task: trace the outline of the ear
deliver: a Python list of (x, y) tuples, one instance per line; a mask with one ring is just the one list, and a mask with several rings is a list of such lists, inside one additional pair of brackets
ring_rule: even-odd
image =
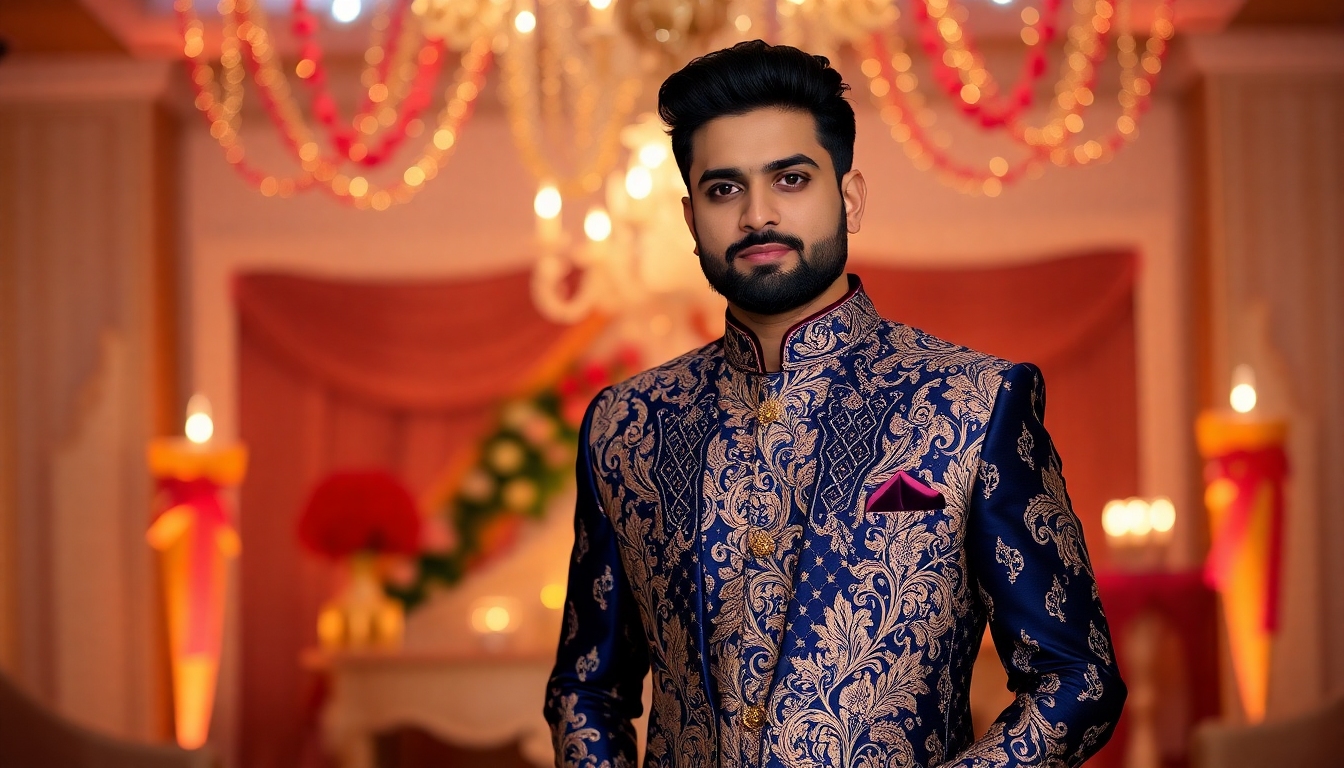
[(866, 181), (859, 170), (853, 169), (846, 173), (841, 180), (841, 192), (845, 213), (847, 231), (851, 234), (859, 233), (866, 202)]
[(690, 197), (688, 196), (682, 198), (683, 212), (686, 224), (693, 240), (696, 244), (693, 250), (694, 254), (699, 256), (699, 243), (695, 224), (693, 208)]

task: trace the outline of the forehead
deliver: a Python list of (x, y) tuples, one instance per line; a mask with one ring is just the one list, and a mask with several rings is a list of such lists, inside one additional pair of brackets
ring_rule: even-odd
[(746, 171), (759, 169), (767, 163), (801, 153), (813, 159), (825, 170), (831, 170), (831, 158), (818, 141), (815, 119), (809, 112), (776, 108), (764, 108), (737, 115), (719, 117), (705, 124), (692, 137), (692, 178), (700, 171), (710, 168), (735, 168)]

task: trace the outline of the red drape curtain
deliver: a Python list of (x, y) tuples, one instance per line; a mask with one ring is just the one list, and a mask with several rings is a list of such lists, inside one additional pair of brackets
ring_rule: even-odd
[(418, 492), (430, 486), (451, 458), (487, 428), (493, 408), (525, 380), (567, 331), (541, 318), (531, 304), (526, 274), (455, 282), (351, 283), (269, 274), (244, 275), (235, 284), (240, 336), (240, 429), (251, 451), (250, 473), (242, 489), (241, 626), (241, 764), (257, 768), (293, 768), (302, 764), (313, 687), (298, 667), (300, 651), (315, 644), (316, 612), (331, 592), (330, 569), (299, 548), (295, 530), (304, 495), (329, 471), (344, 467), (387, 467)]
[[(237, 280), (241, 435), (252, 451), (251, 471), (242, 490), (242, 763), (253, 768), (292, 768), (301, 763), (311, 687), (297, 664), (301, 650), (314, 644), (317, 609), (329, 595), (328, 569), (298, 549), (294, 525), (306, 491), (327, 472), (339, 467), (374, 466), (392, 468), (416, 491), (429, 486), (451, 457), (484, 430), (498, 399), (515, 390), (566, 332), (537, 315), (530, 301), (526, 274), (456, 282), (352, 283), (256, 273)], [(1136, 493), (1137, 456), (1133, 304), (1135, 258), (1129, 253), (1100, 253), (1015, 267), (983, 269), (893, 269), (854, 263), (878, 309), (886, 316), (1008, 359), (1038, 363), (1048, 383), (1047, 424), (1064, 458), (1069, 488), (1099, 566), (1105, 564), (1099, 513), (1104, 500)]]

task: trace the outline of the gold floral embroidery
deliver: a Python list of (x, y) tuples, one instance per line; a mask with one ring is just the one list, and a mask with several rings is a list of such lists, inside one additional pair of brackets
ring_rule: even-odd
[(593, 584), (592, 593), (594, 599), (602, 610), (608, 610), (608, 605), (606, 597), (614, 588), (614, 584), (613, 575), (610, 566), (606, 566), (602, 575), (595, 579)]
[(1100, 700), (1104, 693), (1104, 687), (1099, 674), (1097, 666), (1093, 664), (1088, 664), (1084, 677), (1086, 688), (1078, 694), (1077, 701)]
[(1019, 458), (1030, 467), (1034, 471), (1035, 467), (1033, 454), (1034, 448), (1034, 439), (1026, 423), (1023, 423), (1021, 433), (1017, 441), (1017, 450)]
[(589, 653), (579, 658), (576, 662), (576, 673), (580, 681), (586, 681), (588, 675), (597, 671), (600, 665), (600, 659), (596, 646)]
[(1112, 656), (1109, 642), (1105, 634), (1098, 629), (1094, 623), (1089, 623), (1089, 629), (1088, 644), (1090, 649), (1109, 667), (1112, 663)]
[(1085, 571), (1091, 575), (1091, 568), (1087, 558), (1078, 520), (1069, 505), (1057, 457), (1052, 456), (1042, 475), (1045, 492), (1032, 498), (1029, 503), (1023, 520), (1037, 544), (1053, 543), (1061, 560), (1076, 575)]
[(1008, 582), (1013, 584), (1022, 571), (1025, 563), (1020, 551), (1007, 545), (999, 536), (996, 542), (996, 561), (1006, 567)]
[(1058, 576), (1052, 574), (1052, 585), (1045, 597), (1045, 607), (1047, 615), (1057, 619), (1062, 623), (1066, 621), (1063, 609), (1063, 604), (1067, 599), (1067, 593)]

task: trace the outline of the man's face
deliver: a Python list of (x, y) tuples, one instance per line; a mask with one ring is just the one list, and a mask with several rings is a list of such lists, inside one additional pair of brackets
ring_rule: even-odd
[(693, 134), (689, 197), (684, 201), (686, 218), (695, 239), (702, 268), (711, 285), (734, 305), (759, 315), (777, 315), (810, 303), (843, 274), (847, 255), (847, 232), (857, 232), (862, 211), (863, 181), (857, 170), (847, 173), (838, 188), (830, 154), (818, 143), (814, 118), (806, 112), (768, 108), (712, 120)]

